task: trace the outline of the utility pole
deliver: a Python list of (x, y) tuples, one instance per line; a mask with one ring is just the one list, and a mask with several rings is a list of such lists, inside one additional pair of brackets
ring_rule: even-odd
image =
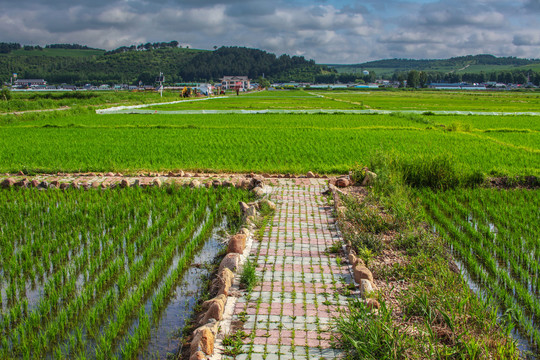
[(163, 93), (163, 87), (164, 77), (162, 72), (160, 72), (158, 80), (160, 85), (159, 87), (160, 89), (160, 95), (162, 99)]

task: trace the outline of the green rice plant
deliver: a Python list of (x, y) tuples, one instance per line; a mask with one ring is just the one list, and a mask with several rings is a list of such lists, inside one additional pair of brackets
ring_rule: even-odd
[[(449, 132), (426, 130), (425, 125), (395, 116), (383, 115), (332, 114), (316, 115), (269, 114), (261, 115), (232, 114), (200, 115), (160, 115), (156, 117), (141, 115), (109, 115), (75, 114), (63, 117), (56, 114), (50, 114), (37, 119), (16, 119), (10, 124), (0, 123), (0, 128), (6, 141), (0, 144), (0, 171), (15, 173), (22, 169), (28, 172), (85, 171), (107, 171), (114, 170), (133, 173), (138, 170), (167, 170), (172, 169), (245, 172), (253, 171), (279, 173), (317, 171), (323, 173), (345, 173), (357, 163), (369, 163), (374, 148), (385, 152), (394, 151), (406, 159), (421, 154), (432, 157), (452, 155), (458, 169), (487, 173), (492, 170), (507, 175), (538, 175), (537, 146), (537, 132), (501, 135), (497, 133), (463, 132)], [(539, 127), (528, 117), (516, 117), (511, 121), (490, 116), (437, 116), (436, 122), (442, 125), (450, 121), (474, 124), (473, 128), (491, 127), (496, 128), (499, 122), (506, 127), (534, 130)], [(150, 151), (140, 151), (140, 144), (159, 142), (163, 145)], [(21, 143), (20, 151), (14, 152), (8, 144)], [(240, 152), (235, 144), (238, 138), (245, 138)], [(80, 151), (93, 148), (99, 143), (99, 152)], [(52, 147), (47, 139), (54, 139), (59, 146)], [(252, 120), (263, 116), (264, 122)], [(45, 150), (36, 153), (35, 148)], [(48, 124), (56, 127), (43, 127)]]
[(454, 122), (445, 128), (449, 131), (453, 131), (470, 132), (471, 130), (471, 125), (467, 123)]
[[(53, 356), (58, 351), (78, 357), (89, 355), (81, 334), (74, 330), (84, 327), (89, 341), (103, 350), (98, 356), (112, 357), (118, 348), (118, 338), (125, 333), (131, 322), (131, 315), (140, 309), (141, 302), (155, 292), (155, 285), (161, 282), (172, 263), (171, 258), (183, 249), (191, 255), (182, 257), (174, 279), (167, 278), (166, 283), (179, 279), (183, 271), (189, 267), (191, 256), (206, 239), (227, 206), (218, 205), (220, 201), (237, 203), (245, 193), (235, 189), (220, 191), (201, 189), (197, 191), (186, 189), (129, 189), (125, 191), (83, 192), (39, 192), (30, 189), (19, 192), (0, 192), (0, 196), (18, 196), (26, 199), (5, 202), (7, 210), (0, 212), (0, 226), (6, 225), (6, 232), (0, 235), (0, 243), (6, 243), (6, 236), (22, 240), (11, 244), (15, 255), (8, 259), (10, 265), (3, 274), (9, 276), (14, 302), (9, 305), (9, 318), (1, 317), (2, 330), (9, 326), (9, 342), (8, 357), (26, 357), (29, 351), (31, 357)], [(49, 269), (42, 280), (43, 296), (34, 303), (27, 302), (25, 289), (32, 271), (28, 259), (37, 257)], [(134, 211), (127, 205), (134, 201), (141, 205)], [(26, 210), (26, 217), (12, 216)], [(42, 229), (54, 229), (53, 237)], [(112, 317), (116, 320), (104, 326)], [(120, 309), (116, 314), (114, 310), (118, 305)], [(191, 238), (195, 230), (199, 234)], [(23, 218), (27, 226), (21, 225)], [(209, 208), (215, 209), (207, 214)]]
[[(536, 295), (538, 288), (530, 278), (530, 269), (536, 269), (535, 262), (522, 251), (524, 243), (533, 245), (522, 235), (527, 233), (520, 229), (517, 236), (507, 230), (520, 227), (512, 224), (512, 207), (503, 205), (507, 203), (507, 193), (489, 189), (466, 189), (443, 193), (437, 195), (429, 191), (422, 191), (422, 198), (428, 213), (437, 227), (437, 231), (451, 243), (455, 253), (463, 262), (470, 275), (481, 285), (483, 290), (505, 309), (513, 313), (513, 323), (519, 331), (526, 333), (532, 344), (537, 344), (539, 330), (531, 325), (531, 320), (540, 315), (540, 304)], [(512, 196), (512, 202), (520, 208), (527, 208), (528, 204), (516, 201), (516, 197)], [(508, 212), (504, 218), (500, 216), (502, 212)], [(497, 206), (497, 212), (493, 206)], [(500, 230), (493, 232), (495, 228)], [(490, 225), (485, 225), (493, 221)]]

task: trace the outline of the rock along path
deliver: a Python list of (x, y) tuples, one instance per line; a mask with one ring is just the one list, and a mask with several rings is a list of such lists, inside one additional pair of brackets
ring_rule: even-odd
[[(327, 182), (321, 179), (273, 179), (274, 187), (271, 199), (278, 205), (273, 220), (268, 224), (262, 239), (254, 241), (249, 259), (257, 265), (258, 284), (250, 295), (244, 292), (238, 299), (234, 308), (232, 321), (244, 321), (243, 330), (249, 335), (244, 341), (241, 354), (236, 356), (236, 360), (253, 359), (279, 360), (292, 359), (334, 359), (340, 357), (340, 352), (332, 347), (335, 335), (332, 331), (332, 318), (347, 308), (347, 299), (343, 294), (352, 279), (348, 266), (338, 265), (335, 255), (327, 254), (328, 248), (341, 239), (330, 207), (321, 193), (327, 189)], [(223, 355), (221, 359), (234, 359), (234, 357)], [(224, 348), (218, 343), (217, 348)]]

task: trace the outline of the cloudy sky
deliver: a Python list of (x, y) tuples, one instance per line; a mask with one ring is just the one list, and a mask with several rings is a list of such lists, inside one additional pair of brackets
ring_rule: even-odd
[(242, 46), (258, 48), (278, 54), (302, 55), (321, 63), (356, 63), (387, 58), (443, 58), (471, 54), (489, 53), (499, 56), (540, 58), (540, 0), (312, 0), (44, 0), (0, 0), (0, 41), (26, 44), (77, 43), (108, 49), (140, 43), (177, 40), (184, 46), (188, 45), (194, 48), (211, 49), (215, 46)]

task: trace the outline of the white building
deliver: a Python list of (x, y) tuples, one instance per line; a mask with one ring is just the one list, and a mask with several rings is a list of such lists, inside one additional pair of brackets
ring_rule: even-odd
[(18, 79), (14, 81), (14, 85), (17, 86), (26, 86), (30, 87), (46, 85), (47, 84), (45, 80), (43, 79)]
[(226, 90), (231, 89), (235, 89), (239, 88), (240, 90), (244, 91), (250, 88), (250, 81), (248, 77), (246, 76), (224, 76), (221, 80), (222, 89)]

